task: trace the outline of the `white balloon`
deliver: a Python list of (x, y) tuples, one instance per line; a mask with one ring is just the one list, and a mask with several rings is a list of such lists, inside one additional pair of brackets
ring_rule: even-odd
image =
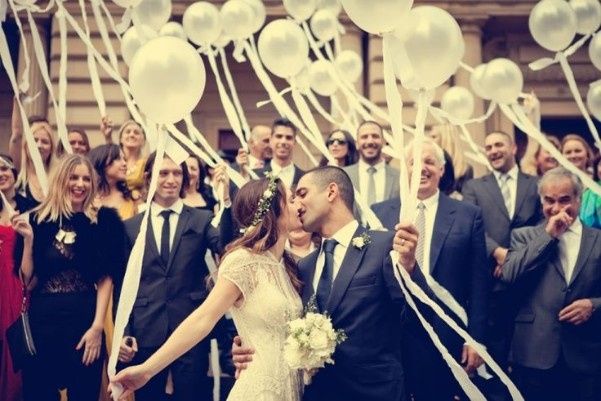
[(133, 18), (143, 24), (148, 26), (157, 31), (165, 24), (168, 22), (171, 15), (172, 7), (171, 0), (143, 0), (139, 5), (134, 8), (133, 13)]
[(573, 40), (576, 33), (577, 23), (576, 14), (570, 5), (564, 0), (543, 0), (535, 5), (530, 14), (529, 19), (529, 29), (535, 41), (541, 46), (551, 51), (557, 52), (566, 49)]
[(216, 6), (206, 1), (199, 1), (192, 4), (185, 10), (182, 22), (184, 30), (190, 41), (200, 46), (206, 46), (212, 44), (220, 35), (222, 29), (222, 25), (219, 11)]
[(377, 0), (373, 1), (361, 0), (341, 0), (342, 5), (351, 20), (362, 29), (373, 34), (392, 32), (397, 25), (407, 22), (405, 20), (413, 4), (413, 0)]
[(484, 72), (486, 68), (486, 64), (482, 64), (476, 67), (475, 66), (474, 71), (470, 74), (470, 86), (474, 93), (479, 97), (486, 100), (490, 100), (491, 98), (484, 88), (483, 83)]
[(243, 0), (250, 5), (254, 13), (254, 17), (252, 25), (252, 33), (256, 33), (262, 28), (265, 23), (266, 17), (266, 10), (264, 5), (261, 0)]
[(113, 0), (114, 3), (123, 8), (133, 8), (140, 4), (142, 0)]
[(352, 83), (355, 83), (360, 78), (363, 71), (363, 62), (360, 56), (356, 52), (349, 50), (342, 50), (336, 57), (335, 61), (335, 65), (338, 71), (343, 78)]
[(342, 5), (341, 5), (339, 0), (317, 0), (317, 7), (316, 5), (317, 10), (328, 10), (332, 12), (335, 16), (338, 16), (342, 9)]
[(601, 121), (601, 84), (590, 85), (587, 95), (587, 105), (590, 112), (597, 120)]
[(152, 29), (144, 25), (136, 25), (130, 27), (123, 35), (121, 43), (121, 50), (122, 56), (126, 64), (129, 66), (140, 47), (148, 41), (157, 37), (157, 33)]
[(575, 12), (577, 21), (577, 28), (576, 32), (584, 35), (593, 33), (597, 31), (601, 25), (601, 4), (599, 0), (570, 0), (569, 4)]
[(225, 48), (231, 41), (231, 39), (223, 30), (218, 38), (213, 44), (216, 48)]
[(159, 36), (170, 36), (177, 37), (187, 42), (187, 37), (184, 31), (183, 26), (179, 23), (174, 21), (170, 21), (165, 24), (160, 28), (159, 32)]
[(331, 12), (327, 10), (319, 10), (311, 17), (310, 24), (311, 30), (315, 37), (320, 41), (327, 42), (333, 39), (336, 35), (338, 28), (338, 20), (336, 16)]
[(487, 63), (483, 74), (482, 83), (483, 88), (495, 102), (506, 104), (510, 104), (516, 102), (518, 97), (522, 91), (524, 82), (522, 72), (517, 64), (511, 60), (504, 58), (498, 58)]
[(311, 62), (309, 59), (306, 64), (302, 68), (298, 74), (292, 79), (296, 88), (303, 94), (308, 93), (311, 89), (311, 85), (309, 69)]
[(466, 88), (459, 86), (449, 88), (443, 95), (441, 102), (441, 108), (446, 112), (452, 116), (459, 119), (466, 120), (470, 119), (474, 112), (475, 102), (472, 93)]
[(129, 81), (134, 99), (144, 114), (152, 121), (158, 123), (175, 123), (193, 111), (202, 96), (206, 80), (206, 74), (202, 59), (194, 47), (187, 42), (174, 37), (166, 36), (153, 39), (142, 46), (132, 61), (129, 71)]
[(283, 4), (285, 9), (288, 14), (298, 21), (304, 21), (308, 19), (315, 12), (316, 6), (316, 0), (283, 0)]
[(601, 70), (601, 35), (597, 34), (591, 40), (589, 44), (589, 56), (593, 65), (599, 70)]
[(310, 81), (312, 90), (322, 96), (328, 97), (333, 95), (337, 91), (338, 87), (334, 79), (335, 70), (333, 65), (330, 61), (322, 60), (317, 60), (312, 63), (309, 68)]
[(440, 8), (431, 6), (419, 6), (411, 10), (405, 22), (406, 26), (401, 39), (406, 50), (408, 61), (412, 67), (414, 76), (420, 88), (433, 89), (439, 86), (449, 79), (456, 71), (464, 55), (465, 45), (460, 27), (456, 20), (446, 11)]
[(229, 37), (235, 40), (239, 40), (247, 38), (252, 34), (255, 21), (255, 12), (252, 6), (243, 0), (229, 0), (222, 5), (221, 12), (220, 10), (223, 29)]
[(304, 65), (309, 55), (309, 47), (307, 39), (303, 30), (295, 23), (289, 20), (282, 19), (278, 19), (267, 24), (260, 33), (258, 41), (258, 51), (262, 61), (266, 68), (275, 75), (282, 78), (289, 78), (297, 75)]

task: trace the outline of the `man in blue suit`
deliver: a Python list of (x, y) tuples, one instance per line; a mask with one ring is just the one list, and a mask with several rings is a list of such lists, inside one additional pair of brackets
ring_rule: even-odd
[[(487, 301), (490, 289), (491, 273), (487, 267), (484, 228), (480, 209), (473, 205), (454, 200), (439, 191), (439, 183), (444, 171), (444, 154), (441, 148), (429, 139), (425, 139), (423, 145), (421, 178), (418, 191), (417, 217), (415, 225), (423, 238), (416, 250), (416, 259), (427, 280), (433, 279), (445, 288), (465, 310), (468, 318), (467, 332), (478, 341), (483, 343), (487, 319)], [(407, 372), (407, 386), (416, 401), (439, 401), (452, 400), (460, 391), (450, 371), (414, 314), (410, 312), (403, 338), (403, 355)], [(437, 317), (432, 323), (435, 330), (451, 354), (462, 364), (468, 373), (473, 374), (482, 362), (480, 356), (470, 347), (441, 320)], [(399, 220), (400, 200), (394, 199), (373, 206), (373, 210), (387, 228), (392, 229)], [(409, 175), (413, 165), (411, 144), (408, 148)], [(436, 378), (437, 386), (432, 386), (423, 377)], [(446, 311), (451, 317), (453, 312)]]
[[(334, 328), (346, 331), (347, 339), (338, 346), (333, 356), (335, 363), (318, 370), (309, 386), (304, 389), (303, 401), (406, 401), (404, 370), (402, 365), (400, 343), (405, 300), (394, 275), (389, 253), (392, 249), (393, 233), (369, 231), (359, 225), (352, 213), (354, 200), (352, 184), (347, 174), (339, 167), (325, 166), (310, 171), (301, 178), (296, 189), (295, 200), (300, 218), (306, 231), (319, 233), (323, 236), (322, 247), (299, 262), (299, 276), (304, 285), (302, 296), (305, 305), (314, 294), (319, 309), (330, 314)], [(406, 268), (413, 280), (427, 291), (426, 280), (414, 263), (405, 263)], [(248, 350), (234, 348), (235, 360), (242, 369), (240, 362), (248, 362), (251, 358)], [(401, 262), (408, 259), (406, 255), (401, 254)]]

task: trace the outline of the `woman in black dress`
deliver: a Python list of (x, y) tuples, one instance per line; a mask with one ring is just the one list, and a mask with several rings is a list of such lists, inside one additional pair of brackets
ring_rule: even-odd
[(96, 193), (96, 181), (91, 164), (84, 156), (70, 155), (61, 160), (51, 181), (49, 195), (34, 212), (30, 219), (34, 236), (32, 264), (23, 264), (22, 269), (25, 280), (35, 279), (30, 305), (30, 320), (33, 339), (37, 349), (37, 355), (23, 371), (24, 401), (44, 401), (57, 400), (59, 390), (66, 387), (69, 400), (97, 400), (100, 388), (103, 353), (103, 325), (112, 288), (113, 277), (121, 277), (125, 260), (125, 234), (123, 225), (116, 211), (108, 208), (96, 208), (93, 203)]

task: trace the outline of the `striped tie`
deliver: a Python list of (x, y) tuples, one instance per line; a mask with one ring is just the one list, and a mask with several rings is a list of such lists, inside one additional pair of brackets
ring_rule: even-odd
[(417, 206), (418, 208), (418, 212), (416, 222), (416, 228), (419, 234), (415, 255), (416, 255), (416, 260), (420, 268), (424, 271), (425, 267), (423, 264), (424, 262), (425, 234), (425, 206), (423, 202), (419, 202)]
[(500, 176), (501, 186), (500, 187), (506, 209), (510, 218), (511, 218), (513, 213), (512, 208), (512, 200), (511, 193), (509, 185), (509, 180), (511, 179), (511, 175), (505, 174)]

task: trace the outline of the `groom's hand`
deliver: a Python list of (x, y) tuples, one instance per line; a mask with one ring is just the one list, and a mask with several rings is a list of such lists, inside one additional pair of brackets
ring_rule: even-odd
[(415, 252), (419, 234), (417, 230), (411, 223), (405, 222), (406, 223), (401, 222), (395, 226), (396, 233), (394, 238), (393, 249), (399, 253), (399, 261), (401, 264), (409, 274), (413, 273), (416, 263)]
[(475, 373), (476, 369), (484, 363), (483, 359), (480, 356), (473, 348), (466, 344), (463, 347), (462, 358), (461, 362), (464, 366), (464, 370), (470, 375)]
[(252, 354), (254, 354), (254, 349), (250, 347), (246, 347), (242, 346), (242, 342), (240, 336), (235, 336), (233, 341), (232, 348), (232, 357), (235, 367), (236, 367), (235, 378), (238, 379), (241, 371), (247, 368), (248, 363), (252, 361)]

